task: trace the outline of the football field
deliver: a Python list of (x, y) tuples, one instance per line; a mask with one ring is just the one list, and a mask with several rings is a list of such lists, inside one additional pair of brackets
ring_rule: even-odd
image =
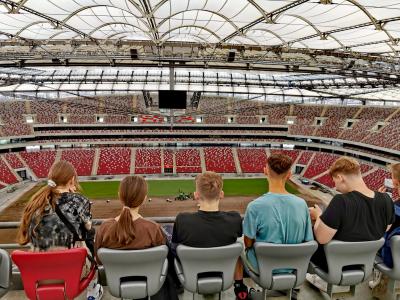
[[(255, 196), (265, 194), (268, 190), (268, 181), (264, 178), (252, 178), (250, 179), (224, 179), (224, 189), (225, 196)], [(194, 179), (180, 180), (150, 180), (147, 181), (149, 185), (149, 190), (148, 197), (162, 197), (178, 195), (180, 190), (186, 193), (192, 193), (195, 189)], [(118, 199), (118, 193), (119, 181), (91, 181), (89, 182), (81, 182), (80, 184), (82, 188), (82, 193), (90, 199)], [(298, 194), (298, 192), (294, 187), (288, 184), (287, 188), (290, 193)]]

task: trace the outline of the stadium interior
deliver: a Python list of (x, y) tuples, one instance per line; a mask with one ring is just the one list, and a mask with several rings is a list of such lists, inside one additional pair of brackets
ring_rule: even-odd
[[(26, 202), (46, 182), (51, 166), (62, 159), (75, 166), (85, 196), (93, 201), (93, 217), (97, 226), (105, 219), (117, 216), (121, 208), (117, 193), (119, 181), (127, 175), (140, 174), (150, 182), (149, 202), (144, 205), (142, 215), (163, 224), (172, 224), (178, 212), (198, 210), (195, 201), (172, 201), (186, 199), (194, 190), (194, 176), (211, 170), (222, 175), (225, 181), (226, 197), (222, 210), (236, 210), (243, 215), (249, 202), (267, 191), (264, 170), (268, 157), (281, 152), (294, 160), (289, 184), (291, 193), (300, 195), (310, 206), (317, 204), (326, 207), (337, 192), (328, 168), (342, 155), (359, 160), (363, 180), (374, 192), (384, 185), (393, 188), (388, 165), (400, 162), (400, 1), (393, 0), (139, 0), (0, 0), (0, 249), (6, 249), (5, 255), (0, 252), (0, 299), (27, 299), (19, 271), (7, 254), (22, 247), (16, 243), (15, 236)], [(370, 272), (344, 295), (352, 299), (373, 299), (368, 283), (372, 276)], [(329, 299), (328, 294), (315, 289), (307, 282), (301, 282), (298, 299)], [(99, 279), (105, 288), (103, 299), (112, 299), (104, 273)], [(235, 299), (232, 284), (220, 295), (220, 299)], [(288, 295), (276, 293), (273, 286), (268, 293), (276, 299), (286, 299)], [(192, 299), (192, 293), (186, 289), (179, 299)], [(262, 290), (250, 277), (245, 282), (256, 289)], [(390, 194), (394, 200), (399, 198), (398, 191), (393, 189)], [(12, 266), (11, 278), (4, 279)], [(86, 299), (84, 291), (77, 299)], [(260, 292), (251, 299), (261, 299)], [(205, 299), (218, 299), (217, 294)], [(339, 285), (338, 291), (348, 290)]]

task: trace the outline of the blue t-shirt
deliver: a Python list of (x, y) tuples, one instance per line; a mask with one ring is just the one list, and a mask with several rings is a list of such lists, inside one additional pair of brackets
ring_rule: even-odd
[[(283, 194), (267, 193), (251, 202), (248, 206), (246, 210), (243, 227), (243, 232), (245, 236), (258, 242), (264, 242), (280, 244), (296, 244), (314, 240), (311, 221), (308, 208), (306, 203), (303, 199), (291, 194)], [(253, 270), (258, 272), (258, 264), (254, 250), (250, 249), (247, 253), (247, 258)], [(281, 272), (286, 270), (277, 270)]]

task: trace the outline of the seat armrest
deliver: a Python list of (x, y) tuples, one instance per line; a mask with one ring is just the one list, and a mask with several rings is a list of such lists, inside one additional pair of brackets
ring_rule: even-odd
[(175, 258), (174, 263), (175, 270), (179, 280), (180, 281), (182, 285), (184, 285), (185, 279), (182, 268), (181, 264), (178, 259)]

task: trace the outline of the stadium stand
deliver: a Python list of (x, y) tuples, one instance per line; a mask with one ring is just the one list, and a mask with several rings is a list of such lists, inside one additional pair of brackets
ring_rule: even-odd
[(180, 149), (175, 152), (176, 164), (176, 169), (177, 173), (201, 173), (201, 165), (200, 152), (196, 149)]
[(334, 162), (339, 156), (331, 154), (325, 153), (316, 153), (314, 157), (310, 163), (307, 169), (304, 173), (304, 177), (311, 179), (324, 172), (328, 170), (328, 169)]
[(302, 106), (295, 106), (293, 115), (296, 116), (296, 120), (294, 124), (290, 128), (290, 133), (296, 135), (301, 135), (308, 136), (312, 135), (315, 128), (314, 126), (315, 118), (320, 116), (323, 110), (323, 106), (308, 106), (310, 107)]
[(2, 182), (9, 184), (13, 184), (18, 182), (17, 178), (15, 176), (10, 170), (3, 160), (1, 158), (0, 161), (0, 178)]
[(165, 169), (166, 168), (173, 168), (174, 164), (173, 158), (174, 154), (175, 153), (171, 150), (165, 149), (167, 150), (162, 150), (164, 156), (163, 165), (164, 171)]
[(17, 169), (25, 167), (24, 166), (21, 160), (19, 159), (15, 153), (8, 153), (4, 154), (4, 157), (13, 169)]
[(302, 152), (302, 153), (299, 158), (298, 160), (298, 164), (303, 165), (307, 165), (313, 154), (313, 152)]
[(256, 149), (258, 148), (250, 149), (244, 149), (238, 148), (237, 151), (238, 157), (240, 164), (242, 172), (247, 173), (263, 173), (263, 170), (266, 164), (267, 159), (267, 155), (266, 154), (265, 149)]
[(137, 149), (135, 159), (135, 173), (140, 174), (157, 174), (161, 173), (161, 150), (159, 149), (141, 148), (142, 149)]
[(126, 148), (120, 147), (122, 148), (104, 148), (100, 149), (99, 165), (98, 166), (97, 175), (112, 175), (125, 174), (129, 174), (130, 169), (131, 153), (131, 148)]
[(74, 149), (72, 150), (63, 150), (62, 153), (61, 159), (64, 160), (71, 162), (75, 168), (79, 176), (90, 176), (92, 170), (95, 152), (95, 150), (91, 149)]
[(222, 147), (220, 148), (206, 148), (204, 149), (206, 168), (207, 171), (212, 171), (220, 173), (232, 173), (236, 172), (236, 169), (234, 160), (232, 150), (231, 148)]
[(26, 121), (23, 114), (26, 114), (26, 109), (25, 101), (10, 101), (8, 102), (0, 102), (0, 121), (1, 135), (5, 137), (12, 136), (26, 136), (32, 134), (32, 129), (30, 125), (26, 124)]
[(21, 156), (25, 161), (29, 167), (34, 173), (38, 178), (47, 178), (47, 176), (49, 172), (50, 167), (52, 166), (55, 161), (56, 156), (56, 152), (54, 151), (44, 150), (45, 151), (27, 152), (25, 151), (20, 153)]
[(333, 107), (328, 107), (324, 115), (327, 118), (323, 125), (318, 128), (314, 135), (326, 137), (331, 138), (337, 138), (343, 129), (344, 124), (347, 119), (352, 119), (359, 109), (358, 107), (339, 107), (335, 106)]
[(378, 189), (384, 185), (384, 179), (387, 178), (391, 178), (391, 174), (386, 170), (382, 169), (377, 169), (377, 170), (365, 176), (364, 175), (364, 180), (368, 187), (373, 190), (377, 190)]
[(331, 176), (328, 174), (326, 174), (322, 176), (315, 179), (318, 182), (322, 184), (331, 188), (333, 188), (335, 185), (333, 181)]
[(300, 153), (300, 151), (296, 150), (286, 150), (282, 149), (278, 150), (274, 149), (271, 149), (270, 152), (271, 154), (280, 153), (287, 155), (292, 158), (293, 163), (295, 163)]
[[(383, 121), (392, 114), (395, 110), (391, 108), (365, 107), (357, 117), (358, 121), (354, 125), (352, 128), (345, 128), (342, 135), (338, 136), (342, 139), (345, 139), (353, 141), (361, 142), (365, 138), (371, 133), (371, 131), (378, 121)], [(381, 143), (385, 139), (382, 139)]]

